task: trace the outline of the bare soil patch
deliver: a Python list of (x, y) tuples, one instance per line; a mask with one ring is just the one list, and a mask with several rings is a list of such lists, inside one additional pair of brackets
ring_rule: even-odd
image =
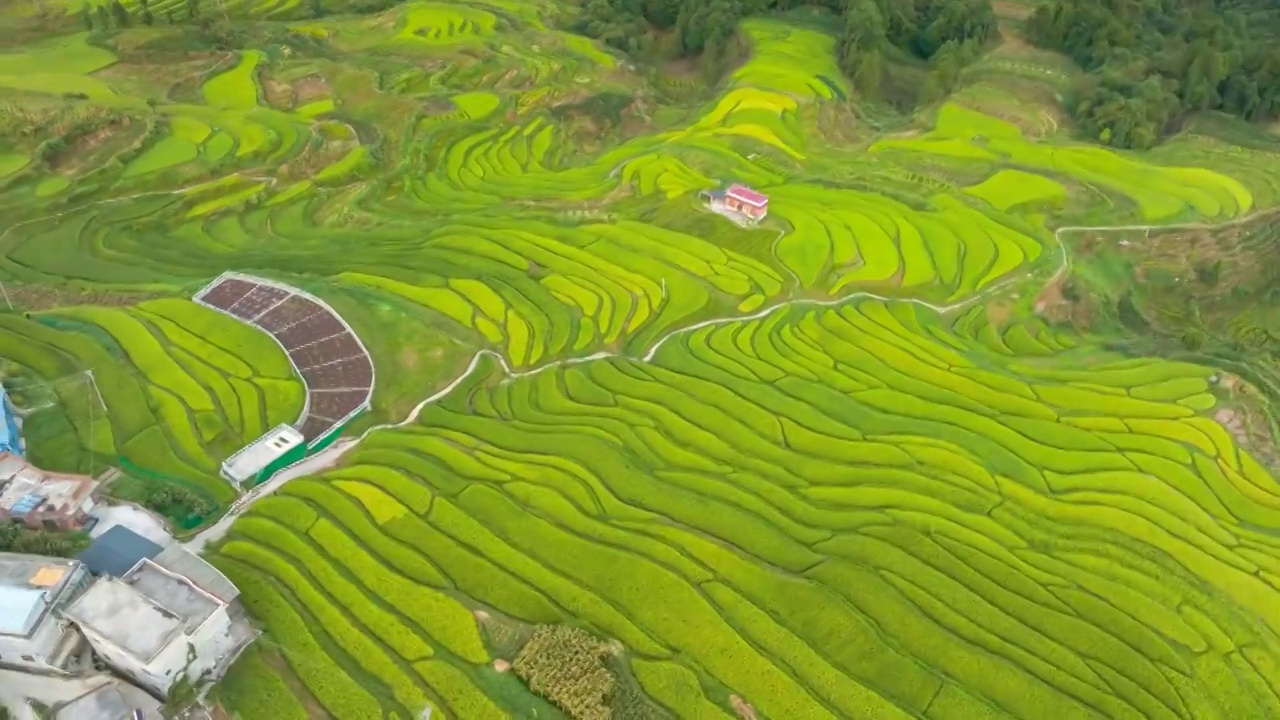
[(317, 148), (309, 144), (300, 156), (281, 165), (275, 175), (282, 181), (307, 179), (312, 177), (321, 170), (338, 161), (359, 144), (354, 127), (350, 129), (350, 133), (346, 138), (327, 140)]
[[(69, 145), (45, 158), (50, 168), (56, 172), (73, 171), (88, 164), (92, 164), (99, 159), (95, 157), (99, 149), (116, 135), (129, 129), (133, 123), (132, 117), (120, 116), (109, 121), (98, 129), (76, 137)], [(66, 135), (65, 131), (60, 133), (55, 128), (53, 136)]]
[[(853, 106), (842, 103), (822, 103), (817, 110), (819, 127), (825, 137), (832, 138), (833, 143), (850, 143), (859, 141), (862, 129)], [(918, 131), (909, 131), (913, 133)]]
[(328, 82), (324, 78), (316, 73), (302, 78), (293, 83), (292, 90), (296, 104), (301, 105), (316, 100), (332, 96)]
[(742, 698), (735, 694), (730, 697), (730, 703), (735, 713), (743, 720), (758, 720), (753, 707)]
[(289, 84), (270, 78), (262, 78), (262, 83), (263, 94), (267, 104), (280, 110), (287, 111), (295, 108), (295, 97), (293, 88)]
[(691, 79), (701, 79), (701, 71), (696, 58), (692, 57), (682, 57), (668, 61), (662, 65), (662, 69), (665, 74), (674, 78)]
[(1001, 299), (990, 301), (985, 308), (988, 321), (993, 325), (997, 327), (1003, 327), (1013, 318), (1013, 308), (1011, 303), (1007, 300)]
[[(399, 366), (410, 373), (419, 371), (425, 365), (429, 367), (438, 363), (444, 355), (444, 348), (437, 347), (425, 350), (410, 346), (403, 347), (397, 357)], [(482, 622), (488, 619), (488, 614), (483, 611), (476, 611), (476, 619)]]
[(1235, 402), (1234, 406), (1217, 408), (1212, 415), (1213, 419), (1231, 434), (1240, 447), (1248, 451), (1265, 466), (1274, 470), (1280, 466), (1280, 451), (1277, 447), (1266, 414), (1258, 405), (1264, 401), (1259, 398), (1255, 389), (1234, 376), (1225, 373), (1220, 376), (1220, 386), (1227, 388)]
[(1019, 20), (1024, 20), (1032, 14), (1032, 8), (1030, 5), (1018, 2), (1013, 2), (1009, 0), (995, 0), (992, 5), (998, 17)]
[(15, 310), (30, 311), (38, 311), (77, 305), (91, 305), (120, 307), (131, 306), (155, 296), (154, 294), (79, 289), (74, 287), (64, 287), (36, 286), (19, 283), (4, 283), (0, 302), (4, 301), (5, 296), (12, 305)]
[(1063, 324), (1082, 330), (1092, 327), (1097, 320), (1098, 310), (1095, 299), (1077, 296), (1073, 280), (1069, 276), (1063, 275), (1048, 283), (1037, 298), (1035, 306), (1036, 313), (1051, 324)]

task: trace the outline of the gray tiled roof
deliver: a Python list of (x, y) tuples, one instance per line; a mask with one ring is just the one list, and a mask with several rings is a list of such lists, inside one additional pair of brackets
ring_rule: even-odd
[(94, 540), (92, 544), (76, 557), (95, 574), (122, 577), (142, 559), (155, 557), (163, 551), (161, 546), (122, 525), (115, 525)]

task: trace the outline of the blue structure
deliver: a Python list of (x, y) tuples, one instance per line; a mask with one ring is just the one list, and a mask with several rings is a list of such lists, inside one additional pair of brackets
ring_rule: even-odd
[(38, 493), (29, 493), (18, 500), (9, 511), (15, 517), (21, 517), (42, 505), (48, 497)]
[(4, 419), (0, 424), (0, 451), (7, 452), (20, 456), (22, 455), (22, 446), (20, 432), (17, 421), (17, 412), (2, 385), (0, 388), (0, 415)]
[(98, 537), (84, 550), (75, 557), (95, 575), (108, 575), (114, 577), (123, 577), (143, 558), (151, 559), (160, 554), (163, 549), (160, 545), (138, 534), (122, 525), (114, 525)]

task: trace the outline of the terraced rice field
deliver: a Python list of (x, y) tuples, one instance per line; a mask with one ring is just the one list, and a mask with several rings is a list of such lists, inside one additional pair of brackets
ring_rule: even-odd
[[(215, 562), (266, 607), (302, 586), (327, 589), (323, 596), (299, 596), (295, 612), (320, 619), (342, 606), (362, 632), (340, 631), (326, 621), (335, 668), (358, 664), (371, 673), (369, 717), (433, 704), (460, 717), (487, 717), (476, 708), (493, 671), (472, 665), (465, 694), (415, 669), (426, 656), (483, 662), (463, 601), (530, 622), (582, 622), (632, 649), (643, 689), (681, 716), (737, 692), (768, 717), (1037, 717), (1046, 706), (1069, 717), (1263, 717), (1277, 708), (1265, 659), (1276, 653), (1274, 598), (1280, 545), (1262, 528), (1280, 500), (1275, 482), (1221, 427), (1197, 413), (1214, 401), (1204, 367), (1066, 351), (1052, 335), (1025, 339), (1042, 357), (1011, 356), (941, 326), (936, 313), (868, 300), (836, 309), (787, 311), (676, 336), (648, 362), (610, 358), (493, 384), (483, 371), (400, 431), (372, 433), (338, 470), (287, 485), (237, 523)], [(343, 566), (363, 592), (324, 579)], [(409, 586), (427, 594), (422, 601), (404, 602)]]
[[(296, 420), (312, 395), (268, 333), (187, 300), (228, 269), (298, 287), (333, 306), (373, 358), (371, 417), (333, 467), (262, 494), (222, 537), (209, 535), (211, 560), (236, 582), (265, 635), (214, 696), (244, 718), (432, 718), (569, 717), (495, 661), (515, 661), (503, 628), (566, 623), (618, 644), (619, 718), (1263, 718), (1280, 716), (1280, 490), (1273, 472), (1213, 417), (1238, 399), (1214, 368), (1106, 351), (1106, 342), (1035, 317), (1032, 299), (1071, 263), (1063, 236), (1091, 232), (1102, 242), (1134, 241), (1150, 227), (1238, 222), (1275, 206), (1278, 163), (1266, 150), (1185, 137), (1151, 155), (1123, 154), (1026, 127), (1043, 109), (984, 115), (973, 91), (894, 127), (878, 128), (835, 63), (835, 42), (811, 21), (753, 18), (742, 23), (751, 56), (713, 87), (686, 75), (646, 70), (554, 25), (551, 4), (412, 2), (375, 15), (304, 19), (303, 2), (231, 0), (226, 5), (260, 48), (184, 60), (163, 83), (138, 69), (172, 29), (129, 30), (111, 47), (80, 34), (0, 57), (0, 86), (55, 94), (80, 87), (114, 130), (75, 162), (31, 142), (0, 145), (0, 205), (20, 218), (1, 234), (0, 277), (13, 312), (0, 313), (0, 348), (9, 376), (53, 388), (41, 446), (120, 458), (139, 478), (191, 488), (222, 509), (237, 492), (215, 475), (219, 461), (272, 425)], [(706, 210), (698, 194), (735, 181), (769, 194), (769, 217), (744, 229)], [(58, 70), (46, 89), (30, 88), (17, 68), (37, 57)], [(987, 63), (981, 82), (1000, 83), (999, 63)]]
[[(208, 501), (211, 508), (230, 502), (236, 492), (216, 476), (219, 463), (230, 452), (278, 424), (295, 420), (303, 407), (304, 391), (284, 353), (265, 335), (189, 301), (165, 298), (145, 301), (127, 309), (85, 305), (55, 310), (30, 319), (14, 314), (0, 315), (0, 356), (49, 380), (57, 406), (48, 410), (73, 419), (68, 428), (83, 447), (134, 473), (184, 487)], [(92, 381), (77, 373), (86, 368), (92, 371)], [(181, 518), (194, 525), (204, 518)]]

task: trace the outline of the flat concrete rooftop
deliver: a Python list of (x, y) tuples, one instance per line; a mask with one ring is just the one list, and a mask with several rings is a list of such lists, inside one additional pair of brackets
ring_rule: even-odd
[(143, 562), (125, 578), (140, 593), (179, 618), (182, 622), (186, 631), (191, 632), (196, 629), (216, 611), (220, 604), (217, 600), (193, 585), (188, 579), (171, 574), (148, 560)]
[(121, 580), (101, 578), (97, 581), (64, 613), (88, 631), (98, 634), (111, 643), (144, 662), (152, 660), (181, 630), (184, 624), (178, 617), (158, 606)]
[(100, 578), (67, 611), (67, 615), (87, 630), (91, 630), (135, 657), (145, 661), (151, 660), (178, 635), (192, 633), (222, 605), (217, 599), (197, 588), (184, 578), (172, 575), (149, 560), (142, 560), (136, 568), (122, 579)]

